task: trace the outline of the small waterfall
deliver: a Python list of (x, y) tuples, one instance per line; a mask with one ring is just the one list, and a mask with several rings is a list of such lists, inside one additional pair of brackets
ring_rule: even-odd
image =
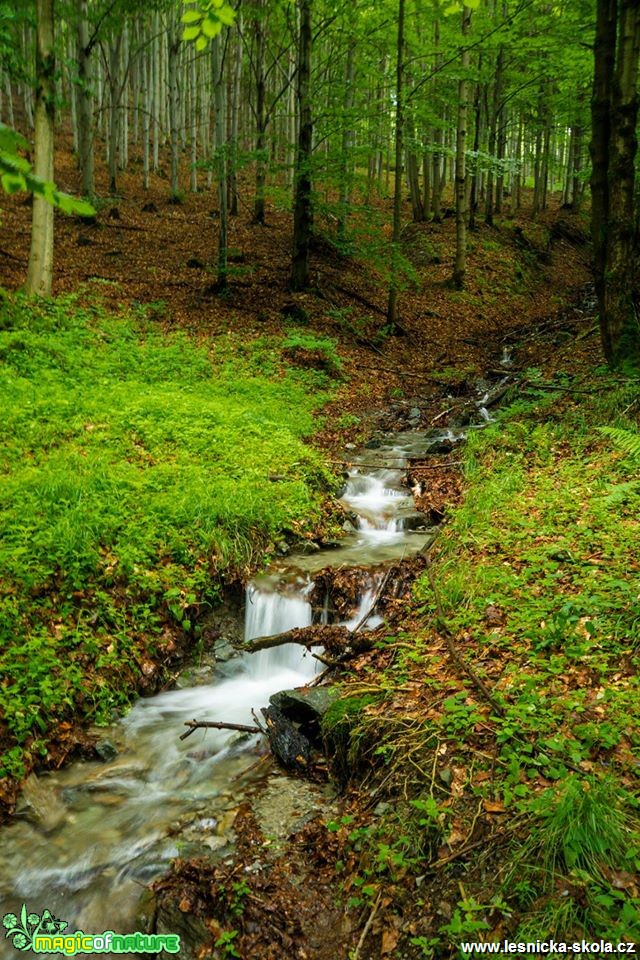
[[(355, 630), (363, 621), (371, 609), (384, 575), (381, 571), (380, 573), (369, 576), (369, 582), (359, 597), (357, 609), (351, 617), (342, 623), (350, 630)], [(383, 618), (376, 613), (372, 613), (367, 619), (363, 629), (372, 629), (383, 623)]]
[[(261, 586), (259, 581), (253, 581), (246, 587), (245, 642), (285, 632), (291, 629), (310, 626), (313, 620), (312, 606), (308, 598), (313, 586), (312, 581), (305, 581), (302, 585), (296, 584), (283, 591), (273, 589), (271, 585)], [(286, 644), (272, 649), (260, 651), (250, 657), (247, 662), (247, 672), (252, 678), (259, 679), (286, 671), (298, 674), (298, 684), (306, 682), (317, 672), (317, 662), (302, 646), (295, 644)]]

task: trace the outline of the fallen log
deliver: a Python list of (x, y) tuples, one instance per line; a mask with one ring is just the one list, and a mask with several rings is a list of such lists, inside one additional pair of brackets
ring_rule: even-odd
[(320, 624), (307, 627), (295, 628), (282, 633), (255, 639), (244, 645), (242, 649), (251, 653), (266, 649), (271, 649), (289, 643), (295, 643), (309, 648), (313, 646), (322, 646), (328, 651), (342, 651), (347, 644), (353, 644), (354, 635), (347, 627), (335, 625), (325, 625)]
[(272, 754), (285, 770), (302, 773), (308, 771), (311, 755), (311, 743), (284, 714), (280, 709), (274, 706), (261, 709), (266, 725), (266, 732)]

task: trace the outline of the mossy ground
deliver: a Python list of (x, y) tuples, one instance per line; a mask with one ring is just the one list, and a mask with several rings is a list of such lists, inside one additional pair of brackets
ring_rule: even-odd
[[(322, 498), (332, 481), (317, 454), (302, 440), (319, 428), (316, 412), (330, 393), (331, 379), (320, 371), (288, 367), (280, 355), (291, 343), (268, 336), (246, 343), (230, 334), (202, 344), (186, 334), (159, 331), (153, 308), (127, 307), (116, 311), (103, 308), (98, 284), (52, 302), (29, 303), (16, 296), (0, 303), (2, 490), (0, 502), (0, 707), (2, 718), (0, 777), (18, 777), (37, 759), (46, 762), (50, 741), (77, 719), (105, 722), (126, 705), (138, 686), (158, 681), (162, 662), (170, 659), (179, 638), (197, 644), (201, 617), (219, 598), (222, 580), (244, 575), (273, 548), (273, 537), (305, 535), (322, 521)], [(331, 340), (312, 345), (334, 362)]]

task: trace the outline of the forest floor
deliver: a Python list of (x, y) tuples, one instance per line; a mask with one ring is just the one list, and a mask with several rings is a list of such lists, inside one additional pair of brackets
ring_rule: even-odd
[[(211, 194), (187, 195), (178, 206), (168, 203), (166, 183), (158, 178), (143, 197), (137, 175), (122, 175), (120, 197), (101, 205), (94, 225), (56, 216), (56, 293), (105, 298), (112, 306), (154, 303), (144, 334), (184, 332), (204, 348), (271, 380), (293, 370), (292, 391), (320, 369), (325, 379), (308, 381), (322, 396), (324, 425), (313, 441), (328, 462), (344, 456), (345, 443), (366, 440), (376, 428), (444, 425), (459, 411), (479, 378), (500, 370), (505, 348), (513, 349), (514, 387), (498, 424), (466, 446), (463, 471), (438, 478), (417, 468), (412, 480), (425, 482), (421, 507), (441, 510), (448, 499), (451, 518), (413, 594), (375, 651), (354, 662), (345, 683), (346, 707), (327, 734), (341, 741), (354, 773), (336, 821), (309, 823), (233, 903), (212, 903), (210, 894), (256, 856), (262, 841), (249, 809), (238, 817), (238, 859), (229, 877), (181, 864), (170, 883), (209, 918), (219, 956), (332, 960), (448, 956), (461, 941), (586, 933), (637, 940), (637, 840), (631, 829), (637, 737), (631, 716), (637, 664), (630, 640), (640, 615), (629, 572), (638, 569), (637, 497), (613, 512), (604, 502), (602, 484), (629, 481), (629, 463), (596, 428), (610, 422), (637, 429), (637, 388), (603, 374), (595, 320), (584, 299), (590, 279), (584, 221), (554, 206), (537, 220), (503, 215), (470, 235), (467, 289), (450, 289), (456, 223), (448, 210), (441, 224), (409, 225), (403, 234), (408, 280), (400, 299), (402, 336), (388, 336), (385, 327), (386, 285), (383, 263), (371, 245), (369, 258), (341, 253), (321, 232), (312, 259), (313, 290), (303, 295), (287, 292), (291, 215), (273, 208), (266, 227), (252, 226), (246, 206), (231, 224), (234, 272), (226, 297), (213, 293), (216, 219)], [(4, 203), (0, 283), (12, 290), (25, 279), (30, 217), (29, 206), (15, 198)], [(154, 666), (153, 650), (131, 657), (126, 681), (133, 689)], [(44, 763), (56, 765), (70, 754), (49, 730)], [(61, 154), (56, 176), (63, 189), (76, 187), (70, 155)], [(258, 558), (243, 556), (229, 576), (245, 575)], [(300, 523), (300, 536), (310, 536), (331, 521), (315, 515), (313, 531)], [(277, 341), (281, 367), (274, 371), (266, 356)], [(372, 233), (358, 218), (356, 233), (365, 247)], [(61, 733), (76, 745), (83, 738), (72, 724)], [(7, 808), (13, 804), (15, 781), (4, 780)], [(377, 200), (373, 210), (388, 214), (388, 200)], [(266, 531), (260, 546), (268, 551), (273, 529)], [(601, 829), (589, 832), (595, 811)], [(268, 475), (253, 479), (271, 489)]]

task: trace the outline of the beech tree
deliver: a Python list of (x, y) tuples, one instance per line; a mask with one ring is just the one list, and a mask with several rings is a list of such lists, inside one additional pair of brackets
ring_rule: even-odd
[[(36, 74), (34, 172), (41, 180), (49, 183), (53, 182), (54, 166), (54, 119), (55, 85), (54, 20), (54, 0), (36, 0)], [(27, 275), (26, 290), (29, 295), (49, 296), (52, 288), (54, 235), (54, 207), (40, 194), (34, 194), (33, 205), (31, 243)]]

